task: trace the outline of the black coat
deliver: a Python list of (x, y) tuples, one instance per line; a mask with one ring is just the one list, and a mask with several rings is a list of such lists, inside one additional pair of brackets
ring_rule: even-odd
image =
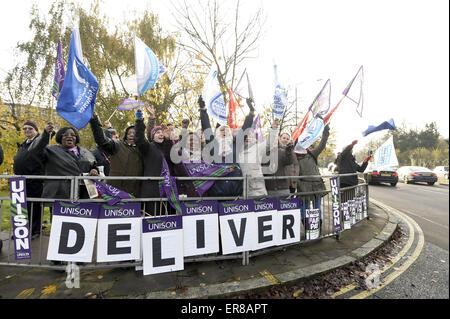
[[(348, 145), (339, 155), (336, 160), (337, 168), (339, 174), (344, 174), (360, 172), (364, 172), (367, 167), (368, 163), (369, 162), (365, 162), (361, 165), (358, 164), (355, 158), (352, 153), (353, 145)], [(340, 177), (340, 183), (343, 187), (348, 186), (353, 186), (358, 184), (358, 177), (355, 175), (351, 176), (346, 176)]]
[[(170, 160), (170, 150), (172, 146), (172, 142), (168, 140), (165, 140), (161, 143), (149, 142), (145, 136), (145, 125), (143, 120), (136, 120), (135, 127), (135, 142), (142, 156), (144, 169), (143, 170), (143, 176), (154, 177), (160, 177), (161, 174), (163, 158), (165, 158), (168, 164), (171, 174), (173, 174), (173, 164)], [(157, 180), (146, 180), (141, 182), (141, 187), (140, 198), (160, 198), (159, 188)]]
[[(14, 158), (14, 162), (13, 166), (15, 175), (44, 175), (44, 169), (42, 163), (35, 157), (29, 152), (29, 148), (34, 140), (29, 143), (25, 141), (19, 146), (18, 151)], [(40, 197), (42, 193), (43, 188), (43, 184), (42, 180), (36, 179), (27, 179), (26, 184), (27, 196), (32, 197)], [(37, 139), (39, 135), (34, 138)]]
[[(88, 150), (82, 147), (77, 146), (79, 152), (78, 156), (61, 145), (49, 145), (50, 136), (45, 130), (41, 135), (32, 142), (29, 148), (30, 153), (40, 160), (43, 164), (46, 176), (79, 176), (83, 173), (89, 173), (91, 169), (96, 169), (96, 163), (94, 155)], [(70, 181), (60, 179), (62, 180), (45, 180), (43, 190), (42, 197), (47, 198), (70, 199)]]
[[(142, 158), (137, 146), (130, 145), (123, 140), (117, 142), (107, 136), (103, 130), (102, 126), (97, 117), (93, 117), (90, 121), (91, 130), (92, 130), (95, 141), (100, 151), (110, 158), (109, 169), (109, 176), (142, 176), (143, 172), (143, 167)], [(107, 183), (121, 190), (129, 193), (136, 197), (139, 197), (141, 181), (130, 178), (127, 180), (108, 180)]]

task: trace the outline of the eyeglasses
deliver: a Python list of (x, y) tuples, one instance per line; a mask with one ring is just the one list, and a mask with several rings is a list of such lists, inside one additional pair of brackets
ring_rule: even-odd
[(62, 137), (76, 137), (76, 135), (74, 134), (63, 134)]
[(34, 130), (34, 128), (32, 127), (23, 127), (22, 130), (25, 131), (30, 130)]

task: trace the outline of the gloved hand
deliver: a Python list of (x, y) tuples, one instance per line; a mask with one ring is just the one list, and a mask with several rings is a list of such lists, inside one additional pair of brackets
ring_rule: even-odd
[(139, 109), (137, 109), (135, 113), (135, 118), (139, 120), (143, 119), (143, 112)]
[(286, 146), (286, 152), (290, 153), (291, 152), (292, 152), (294, 146), (292, 142), (289, 142)]
[(252, 98), (248, 98), (247, 97), (246, 102), (250, 110), (250, 112), (254, 112), (255, 111), (254, 107), (254, 103)]
[(362, 161), (365, 163), (369, 161), (371, 161), (369, 160), (373, 157), (372, 156), (368, 156)]
[(198, 103), (201, 109), (205, 109), (206, 105), (202, 97), (202, 95), (200, 95), (198, 99)]
[(357, 144), (357, 142), (359, 141), (355, 140), (350, 144), (353, 146), (356, 144)]

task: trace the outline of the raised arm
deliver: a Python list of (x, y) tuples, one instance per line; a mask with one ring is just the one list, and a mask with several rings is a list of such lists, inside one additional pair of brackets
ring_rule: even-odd
[(47, 124), (43, 131), (32, 143), (28, 149), (28, 150), (32, 155), (33, 156), (43, 161), (46, 161), (47, 154), (46, 150), (46, 146), (49, 144), (50, 138), (51, 133), (54, 131), (53, 123), (51, 122), (47, 122)]
[(146, 137), (145, 138), (145, 133), (146, 125), (145, 127), (142, 111), (138, 110), (136, 112), (135, 130), (135, 134), (134, 139), (137, 147), (138, 147), (142, 154), (146, 154), (149, 150), (150, 144)]
[(90, 125), (93, 135), (95, 141), (98, 147), (107, 153), (112, 155), (118, 152), (120, 145), (120, 143), (113, 140), (105, 135), (104, 131), (99, 118), (95, 112), (94, 112), (93, 116), (90, 121)]
[(326, 145), (329, 135), (329, 125), (327, 124), (324, 128), (323, 134), (322, 135), (321, 140), (318, 146), (311, 150), (310, 151), (311, 154), (317, 159), (321, 152), (325, 149)]

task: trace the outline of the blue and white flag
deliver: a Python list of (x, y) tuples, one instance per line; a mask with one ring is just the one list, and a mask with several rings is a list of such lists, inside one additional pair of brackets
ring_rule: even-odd
[(63, 86), (60, 93), (57, 103), (56, 112), (64, 119), (79, 130), (85, 127), (91, 118), (94, 111), (96, 98), (99, 86), (98, 82), (96, 78), (83, 62), (80, 38), (78, 29), (74, 29), (72, 33), (69, 50), (69, 54), (66, 73)]
[(393, 138), (392, 136), (376, 150), (374, 156), (375, 166), (379, 169), (385, 167), (398, 167), (399, 163), (396, 154), (393, 142)]
[(367, 135), (377, 131), (386, 130), (384, 129), (394, 130), (396, 129), (395, 124), (393, 119), (390, 119), (390, 120), (382, 122), (382, 123), (376, 126), (369, 125), (369, 126), (362, 134), (363, 136), (367, 136)]
[(324, 122), (320, 117), (316, 117), (301, 134), (298, 139), (297, 145), (296, 145), (295, 149), (296, 153), (299, 148), (300, 147), (304, 149), (305, 149), (312, 145), (320, 136), (324, 128)]
[(279, 83), (278, 78), (277, 71), (277, 67), (278, 66), (274, 65), (275, 87), (274, 97), (274, 101), (272, 109), (274, 117), (280, 119), (282, 118), (287, 104), (287, 96), (286, 89)]
[(157, 81), (166, 71), (165, 67), (161, 64), (156, 56), (150, 48), (141, 40), (136, 36), (134, 37), (135, 51), (135, 64), (137, 84), (137, 90), (139, 95), (142, 95), (154, 87)]
[(204, 86), (202, 92), (202, 97), (205, 102), (209, 115), (216, 121), (221, 124), (227, 124), (227, 109), (222, 92), (220, 89), (219, 83), (217, 77), (217, 70), (215, 65), (213, 65), (208, 75), (204, 81)]

